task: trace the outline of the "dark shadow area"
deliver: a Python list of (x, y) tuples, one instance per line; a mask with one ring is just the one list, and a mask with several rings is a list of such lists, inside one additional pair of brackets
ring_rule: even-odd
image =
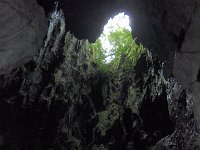
[[(63, 9), (65, 15), (66, 25), (66, 30), (71, 32), (72, 33), (79, 39), (87, 39), (91, 42), (93, 42), (99, 37), (103, 30), (104, 25), (106, 24), (109, 18), (111, 18), (119, 13), (124, 11), (128, 13), (127, 8), (123, 8), (123, 5), (118, 6), (120, 5), (114, 0), (109, 0), (93, 1), (87, 0), (83, 1), (77, 0), (69, 1), (71, 0), (59, 0), (58, 3), (58, 7), (62, 9)], [(44, 7), (47, 17), (49, 13), (54, 9), (55, 5), (55, 0), (50, 1), (48, 0), (38, 0), (38, 3), (43, 7)]]
[(171, 134), (175, 129), (175, 124), (172, 123), (170, 119), (169, 114), (167, 99), (167, 94), (164, 90), (163, 93), (159, 96), (157, 96), (152, 102), (152, 97), (149, 97), (149, 95), (146, 95), (142, 103), (140, 111), (141, 112), (140, 114), (142, 118), (143, 122), (143, 127), (149, 136), (148, 139), (148, 143), (149, 145), (153, 145), (161, 138)]
[(197, 81), (199, 81), (200, 83), (200, 69), (199, 69), (197, 77)]

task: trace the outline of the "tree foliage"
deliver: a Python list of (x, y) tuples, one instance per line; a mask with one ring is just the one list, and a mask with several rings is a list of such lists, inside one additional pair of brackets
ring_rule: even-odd
[(93, 60), (97, 65), (99, 65), (100, 68), (103, 68), (105, 64), (106, 55), (105, 55), (103, 47), (102, 49), (102, 44), (100, 40), (101, 39), (98, 39), (94, 42), (96, 43), (91, 43), (89, 47), (91, 52), (92, 52)]
[(113, 58), (110, 63), (106, 63), (106, 55), (106, 51), (103, 47), (100, 39), (98, 38), (95, 43), (91, 43), (90, 46), (90, 50), (92, 50), (94, 58), (94, 62), (98, 64), (100, 68), (107, 71), (110, 70), (110, 71), (120, 68), (118, 67), (122, 67), (126, 69), (134, 66), (139, 58), (141, 54), (145, 52), (145, 49), (142, 44), (137, 44), (135, 39), (132, 38), (132, 32), (124, 28), (120, 28), (116, 30), (111, 32), (108, 37), (108, 40), (112, 47), (110, 51), (109, 56), (112, 56)]

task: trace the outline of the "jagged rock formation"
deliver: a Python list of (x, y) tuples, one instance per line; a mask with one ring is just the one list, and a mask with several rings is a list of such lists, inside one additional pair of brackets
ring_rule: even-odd
[(194, 108), (195, 117), (198, 122), (199, 127), (200, 125), (200, 120), (199, 116), (200, 114), (199, 109), (200, 97), (199, 93), (200, 93), (199, 79), (200, 65), (200, 43), (199, 45), (200, 35), (199, 37), (200, 32), (199, 28), (200, 22), (200, 5), (199, 1), (195, 1), (195, 6), (192, 14), (192, 18), (189, 25), (184, 39), (179, 51), (176, 53), (173, 72), (175, 79), (186, 89), (190, 89), (191, 93), (192, 93), (193, 101), (195, 109)]
[[(199, 25), (199, 2), (195, 0), (190, 1), (184, 0), (152, 0), (146, 1), (136, 0), (118, 1), (101, 1), (97, 3), (92, 1), (61, 1), (61, 6), (64, 10), (64, 14), (60, 11), (54, 11), (51, 15), (50, 24), (46, 39), (38, 54), (27, 64), (18, 68), (11, 73), (0, 77), (0, 148), (7, 150), (17, 149), (26, 150), (55, 149), (53, 150), (72, 149), (130, 149), (143, 150), (147, 149), (158, 150), (196, 150), (200, 149), (199, 119), (200, 77), (198, 53), (199, 49), (199, 33), (197, 29)], [(66, 31), (70, 30), (80, 38), (88, 38), (93, 41), (98, 37), (106, 20), (120, 10), (126, 12), (130, 15), (133, 35), (138, 37), (138, 41), (143, 43), (147, 47), (153, 50), (161, 61), (167, 61), (165, 74), (163, 71), (163, 65), (159, 63), (149, 55), (141, 57), (136, 67), (125, 71), (120, 67), (114, 74), (102, 72), (94, 62), (92, 51), (87, 40), (78, 40), (73, 35)], [(19, 28), (13, 29), (11, 37), (7, 35), (12, 27), (8, 25), (2, 31), (0, 58), (2, 68), (0, 73), (8, 73), (14, 68), (27, 62), (36, 52), (42, 41), (45, 32), (44, 16), (35, 15), (42, 11), (34, 1), (19, 0), (17, 4), (10, 0), (2, 0), (0, 4), (0, 16), (4, 20), (15, 21)], [(172, 69), (174, 65), (173, 73), (175, 78), (182, 86), (177, 83), (172, 79), (166, 80), (163, 74), (170, 76)], [(174, 64), (173, 59), (175, 50), (177, 51)], [(10, 9), (10, 15), (3, 15)], [(14, 47), (16, 51), (8, 51)], [(39, 1), (44, 4), (48, 1)], [(24, 27), (19, 25), (19, 20)], [(9, 19), (15, 16), (13, 20)], [(16, 47), (16, 45), (24, 48)]]
[[(29, 150), (52, 149), (56, 150), (69, 149), (92, 149), (96, 150), (103, 149), (133, 149), (140, 150), (151, 149), (160, 150), (164, 149), (171, 150), (172, 145), (174, 149), (185, 148), (187, 144), (191, 150), (198, 148), (198, 135), (199, 135), (193, 113), (193, 107), (189, 94), (182, 90), (180, 86), (173, 80), (165, 80), (162, 68), (163, 65), (154, 60), (150, 54), (141, 58), (136, 67), (129, 70), (124, 70), (120, 68), (113, 74), (100, 71), (97, 64), (94, 63), (92, 51), (87, 40), (78, 40), (71, 34), (65, 31), (65, 23), (62, 11), (56, 11), (51, 14), (50, 24), (46, 39), (39, 53), (34, 57), (32, 61), (9, 74), (0, 77), (0, 134), (0, 143), (1, 149), (13, 150), (12, 149)], [(184, 130), (186, 126), (188, 130)]]
[[(169, 77), (172, 72), (172, 67), (174, 66), (174, 75), (178, 74), (177, 80), (183, 80), (189, 84), (192, 82), (196, 81), (199, 69), (198, 58), (195, 51), (194, 57), (191, 53), (182, 55), (178, 53), (175, 61), (175, 65), (173, 64), (173, 60), (175, 51), (179, 52), (188, 51), (189, 48), (193, 54), (194, 49), (198, 49), (198, 38), (198, 34), (197, 30), (199, 23), (198, 19), (199, 3), (197, 0), (193, 0), (189, 2), (186, 0), (173, 0), (167, 1), (163, 0), (139, 1), (140, 0), (128, 1), (102, 1), (98, 2), (84, 1), (83, 2), (77, 1), (64, 1), (60, 0), (60, 5), (64, 10), (66, 20), (66, 30), (70, 30), (80, 39), (84, 38), (93, 41), (99, 36), (102, 31), (104, 25), (108, 19), (108, 18), (121, 11), (125, 11), (130, 17), (134, 37), (137, 37), (138, 41), (143, 43), (144, 46), (152, 49), (161, 61), (166, 61), (165, 75)], [(1, 54), (1, 63), (3, 67), (1, 72), (8, 72), (17, 66), (26, 62), (32, 58), (39, 47), (36, 45), (42, 45), (38, 41), (41, 42), (43, 37), (42, 33), (46, 33), (43, 24), (44, 18), (42, 9), (38, 7), (35, 1), (19, 1), (17, 4), (12, 1), (5, 0), (1, 2), (2, 10), (1, 16), (9, 18), (3, 14), (7, 11), (16, 19), (9, 19), (19, 24), (19, 28), (15, 27), (16, 33), (20, 33), (31, 32), (31, 34), (22, 35), (26, 38), (20, 38), (20, 40), (15, 40), (9, 41), (15, 43), (7, 44), (6, 48), (5, 46), (6, 37), (1, 34), (3, 39)], [(14, 47), (16, 43), (22, 43), (17, 45), (25, 44), (24, 39), (30, 39), (30, 43), (35, 41), (32, 27), (25, 26), (27, 31), (22, 32), (18, 30), (24, 27), (22, 21), (19, 23), (17, 19), (22, 19), (25, 15), (24, 24), (31, 22), (35, 29), (40, 28), (39, 31), (35, 31), (37, 35), (42, 37), (37, 37), (37, 44), (31, 45), (27, 42), (23, 49)], [(39, 3), (43, 5), (47, 12), (52, 11), (54, 1), (44, 0), (38, 0)], [(186, 67), (189, 63), (187, 61), (194, 62), (192, 71), (188, 71)], [(13, 30), (9, 28), (8, 29), (4, 27), (3, 30), (10, 38), (8, 30), (13, 32)], [(8, 2), (16, 8), (11, 10), (11, 8), (4, 2)], [(14, 12), (17, 8), (19, 11), (22, 15), (17, 15), (19, 14)], [(180, 84), (186, 84), (181, 81)], [(33, 15), (35, 19), (32, 21)], [(24, 53), (18, 53), (18, 51), (22, 52)], [(23, 7), (24, 9), (18, 9)], [(10, 50), (14, 48), (15, 50)], [(184, 72), (186, 73), (179, 73)]]
[[(192, 1), (184, 0), (128, 0), (124, 1), (120, 0), (110, 0), (92, 1), (88, 0), (82, 1), (74, 0), (76, 1), (64, 0), (59, 0), (60, 6), (64, 11), (66, 19), (66, 30), (70, 30), (74, 35), (80, 39), (89, 39), (89, 41), (95, 41), (99, 36), (102, 32), (104, 26), (109, 18), (123, 11), (130, 16), (130, 23), (133, 30), (133, 37), (137, 37), (138, 42), (140, 42), (146, 47), (152, 50), (153, 53), (157, 55), (159, 60), (162, 62), (166, 62), (164, 73), (167, 77), (171, 76), (174, 63), (173, 63), (175, 51), (177, 52), (181, 50), (183, 41), (186, 43), (191, 43), (188, 49), (192, 49), (193, 43), (189, 42), (193, 39), (193, 33), (191, 32), (196, 32), (195, 35), (198, 36), (198, 32), (197, 32), (199, 24), (198, 18), (199, 4), (198, 0), (190, 0)], [(44, 7), (47, 12), (52, 10), (53, 4), (54, 1), (44, 0), (38, 0), (40, 4)], [(193, 76), (193, 80), (196, 76), (196, 67), (195, 67)], [(181, 67), (177, 61), (176, 62), (178, 67), (182, 68)], [(196, 36), (197, 41), (200, 39)], [(188, 75), (186, 78), (190, 78)], [(191, 57), (189, 56), (183, 56), (186, 57)], [(177, 73), (179, 72), (177, 68)], [(198, 60), (194, 61), (197, 62)]]
[(0, 48), (0, 74), (3, 74), (11, 72), (14, 69), (30, 61), (33, 57), (38, 51), (42, 44), (44, 36), (46, 35), (47, 29), (47, 20), (44, 14), (43, 8), (37, 4), (36, 0), (1, 0), (0, 3)]

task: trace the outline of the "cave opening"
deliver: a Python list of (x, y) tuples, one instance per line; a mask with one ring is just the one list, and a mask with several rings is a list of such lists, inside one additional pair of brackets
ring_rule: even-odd
[(125, 29), (130, 32), (128, 33), (131, 34), (131, 30), (129, 16), (124, 14), (124, 12), (123, 12), (114, 16), (114, 17), (109, 19), (107, 23), (104, 27), (103, 32), (100, 36), (99, 38), (101, 43), (102, 43), (102, 47), (105, 52), (104, 52), (106, 57), (105, 59), (105, 63), (108, 63), (112, 61), (115, 57), (114, 51), (111, 50), (115, 47), (114, 46), (110, 39), (110, 35), (114, 32), (119, 31), (121, 29)]
[(146, 50), (141, 43), (139, 45), (136, 41), (136, 38), (133, 38), (132, 34), (132, 30), (130, 24), (129, 16), (123, 12), (116, 14), (113, 18), (110, 18), (105, 26), (104, 25), (103, 31), (99, 38), (98, 37), (94, 43), (90, 43), (90, 49), (92, 52), (94, 56), (94, 62), (98, 65), (101, 70), (109, 72), (109, 71), (117, 69), (115, 70), (120, 70), (120, 68), (126, 68), (127, 70), (131, 70), (131, 68), (135, 65), (142, 54), (146, 52)]
[[(69, 10), (63, 10), (70, 15), (68, 17), (65, 12), (66, 26), (66, 33), (62, 35), (62, 38), (57, 39), (60, 32), (60, 19), (51, 31), (50, 37), (47, 41), (47, 44), (41, 50), (38, 56), (32, 61), (33, 65), (29, 64), (24, 66), (18, 74), (13, 74), (13, 81), (20, 79), (20, 82), (24, 81), (22, 85), (16, 89), (17, 93), (12, 97), (8, 93), (8, 98), (0, 95), (5, 100), (12, 100), (14, 105), (17, 98), (20, 102), (25, 100), (25, 109), (20, 106), (18, 111), (22, 113), (24, 117), (15, 118), (14, 123), (19, 124), (31, 116), (37, 116), (31, 120), (29, 124), (24, 124), (22, 131), (23, 133), (25, 128), (30, 134), (26, 140), (23, 135), (18, 143), (21, 149), (25, 146), (29, 147), (29, 142), (37, 147), (45, 147), (57, 149), (67, 148), (68, 149), (136, 149), (140, 150), (149, 148), (162, 138), (173, 132), (175, 125), (171, 123), (168, 107), (172, 107), (172, 105), (168, 105), (168, 93), (162, 88), (167, 82), (164, 78), (159, 64), (155, 64), (154, 60), (148, 56), (142, 44), (138, 44), (132, 36), (132, 30), (129, 24), (129, 16), (123, 12), (111, 18), (105, 26), (103, 32), (100, 36), (94, 43), (90, 43), (86, 40), (80, 40), (68, 32), (69, 25), (74, 25), (69, 28), (80, 33), (79, 38), (83, 36), (90, 38), (79, 26), (83, 22), (75, 24), (77, 17), (79, 21), (84, 17), (77, 15), (75, 21), (70, 17), (74, 15), (69, 13)], [(8, 82), (5, 89), (11, 89), (13, 85)], [(10, 132), (8, 136), (17, 135), (20, 132)], [(141, 65), (137, 65), (141, 62), (140, 55), (145, 62)], [(140, 80), (139, 85), (135, 77), (136, 75)], [(12, 120), (10, 120), (10, 126), (8, 127), (12, 129)], [(87, 28), (95, 28), (94, 23), (92, 25)], [(36, 122), (38, 124), (32, 126), (32, 122)], [(25, 144), (20, 142), (25, 139)], [(154, 75), (152, 69), (156, 70)], [(43, 81), (38, 77), (42, 76)], [(35, 138), (35, 142), (30, 140)], [(140, 75), (137, 70), (142, 72)], [(10, 83), (16, 83), (11, 80)], [(165, 88), (174, 88), (168, 86)], [(34, 105), (33, 109), (29, 110)], [(9, 144), (10, 138), (7, 143)]]

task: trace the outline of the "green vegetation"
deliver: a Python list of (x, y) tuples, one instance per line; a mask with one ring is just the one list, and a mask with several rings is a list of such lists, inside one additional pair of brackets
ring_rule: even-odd
[(117, 119), (119, 119), (120, 115), (120, 106), (114, 103), (113, 103), (106, 109), (108, 110), (103, 111), (98, 113), (99, 121), (97, 125), (96, 124), (96, 129), (98, 129), (103, 137), (104, 135), (105, 137), (107, 130), (111, 129), (111, 128)]
[[(90, 49), (93, 53), (94, 58), (94, 62), (104, 71), (112, 71), (117, 69), (120, 67), (127, 69), (128, 68), (135, 66), (135, 65), (141, 54), (145, 52), (145, 49), (142, 44), (137, 44), (135, 39), (132, 38), (132, 32), (124, 28), (120, 28), (116, 30), (109, 33), (108, 38), (107, 38), (109, 42), (112, 47), (110, 50), (109, 56), (106, 56), (106, 50), (103, 48), (101, 40), (98, 38), (95, 43), (91, 43), (90, 45)], [(110, 62), (106, 63), (106, 57), (111, 57), (113, 58)]]
[(99, 38), (98, 38), (95, 43), (91, 43), (89, 46), (90, 51), (92, 52), (93, 60), (101, 69), (105, 70), (105, 62), (106, 56), (104, 52), (106, 50), (103, 50), (102, 45), (102, 44)]

